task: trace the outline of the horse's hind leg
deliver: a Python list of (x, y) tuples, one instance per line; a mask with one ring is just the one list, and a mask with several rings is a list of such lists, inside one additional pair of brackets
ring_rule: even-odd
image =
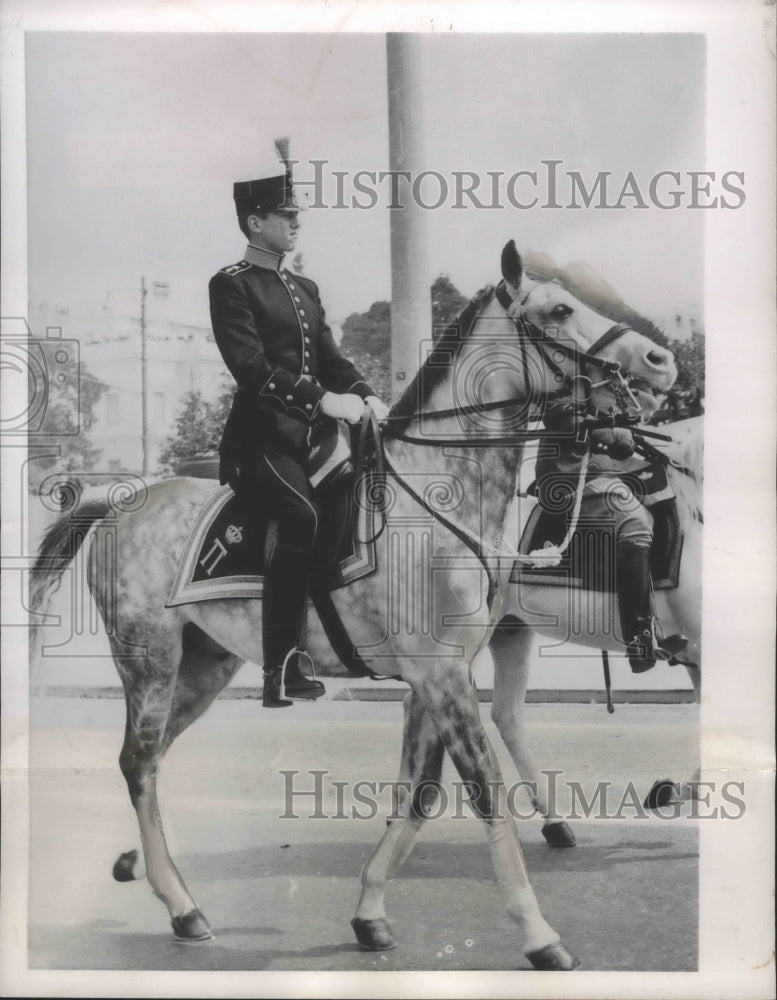
[(370, 950), (386, 950), (397, 945), (385, 916), (385, 885), (411, 853), (422, 824), (436, 803), (444, 753), (443, 743), (417, 695), (412, 692), (405, 697), (402, 762), (392, 817), (384, 834), (362, 871), (362, 890), (352, 925), (360, 945)]
[[(192, 622), (184, 626), (182, 641), (182, 652), (173, 696), (160, 749), (160, 757), (164, 754), (177, 737), (207, 709), (232, 678), (242, 661), (224, 649)], [(141, 853), (136, 848), (121, 854), (114, 865), (113, 874), (117, 881), (139, 880), (145, 877), (145, 870)]]
[(183, 632), (183, 649), (172, 702), (163, 739), (162, 750), (163, 754), (178, 736), (204, 713), (232, 678), (244, 661), (229, 652), (193, 623), (186, 623)]
[(176, 687), (178, 662), (181, 654), (180, 636), (164, 633), (160, 630), (153, 640), (147, 639), (147, 656), (125, 663), (119, 658), (117, 662), (125, 689), (126, 703), (125, 737), (119, 761), (138, 820), (147, 877), (152, 890), (167, 906), (177, 938), (188, 941), (205, 940), (212, 936), (208, 925), (188, 891), (168, 852), (157, 798), (156, 781), (158, 765), (163, 751), (165, 734)]

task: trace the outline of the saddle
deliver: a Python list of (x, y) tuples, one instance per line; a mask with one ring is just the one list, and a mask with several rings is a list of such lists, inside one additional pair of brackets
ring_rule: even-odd
[[(381, 511), (369, 500), (375, 461), (368, 445), (365, 427), (350, 428), (350, 437), (340, 421), (333, 435), (331, 427), (312, 442), (308, 474), (315, 497), (326, 503), (335, 492), (347, 502), (339, 504), (340, 522), (333, 527), (341, 536), (336, 567), (328, 589), (313, 588), (312, 595), (315, 606), (331, 644), (341, 661), (357, 676), (375, 675), (358, 655), (330, 597), (330, 593), (377, 571), (376, 541), (382, 530)], [(166, 607), (229, 598), (261, 598), (263, 591), (263, 573), (277, 533), (277, 526), (264, 509), (248, 508), (244, 500), (228, 485), (214, 494), (200, 512), (187, 538), (167, 602)], [(217, 478), (216, 473), (209, 470), (203, 478)], [(358, 475), (354, 468), (354, 455), (358, 466)]]
[[(263, 570), (278, 528), (263, 509), (247, 510), (244, 502), (228, 485), (214, 494), (199, 514), (189, 534), (166, 605), (170, 607), (203, 601), (227, 598), (260, 598), (263, 590)], [(347, 499), (341, 531), (342, 539), (331, 589), (337, 589), (374, 572), (377, 567), (375, 551), (375, 517), (365, 504), (358, 502), (357, 491), (363, 488), (358, 482), (346, 493)]]
[[(614, 572), (616, 539), (614, 532), (597, 520), (591, 521), (582, 513), (570, 543), (558, 566), (528, 566), (516, 561), (509, 580), (514, 583), (522, 581), (536, 585), (571, 587), (600, 592), (615, 592)], [(665, 466), (647, 464), (622, 477), (636, 497), (649, 509), (653, 517), (653, 541), (650, 553), (650, 568), (654, 589), (671, 589), (678, 585), (683, 542), (683, 535), (674, 494), (668, 483)], [(527, 554), (548, 544), (559, 545), (564, 538), (568, 528), (568, 512), (547, 512), (536, 499), (536, 489), (533, 483), (521, 503), (532, 503), (519, 544), (520, 554)]]

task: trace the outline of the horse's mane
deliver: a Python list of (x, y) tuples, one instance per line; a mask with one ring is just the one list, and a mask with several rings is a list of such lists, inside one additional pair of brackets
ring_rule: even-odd
[(476, 293), (455, 320), (448, 324), (435, 340), (432, 350), (407, 388), (390, 410), (391, 421), (385, 427), (384, 436), (390, 438), (405, 431), (417, 413), (423, 410), (435, 389), (449, 376), (452, 364), (469, 335), (479, 314), (493, 296), (494, 286), (488, 285)]
[[(703, 523), (702, 489), (703, 475), (703, 420), (698, 418), (693, 425), (689, 426), (686, 433), (670, 447), (664, 449), (669, 456), (683, 471), (674, 471), (669, 466), (669, 472), (678, 505), (686, 510), (690, 519)], [(674, 427), (670, 426), (665, 429), (672, 433)]]
[(576, 261), (561, 267), (547, 254), (527, 249), (521, 256), (524, 274), (533, 280), (558, 284), (582, 303), (615, 323), (628, 323), (633, 329), (652, 340), (666, 344), (666, 338), (660, 329), (648, 318), (628, 305), (616, 289), (590, 265), (582, 261)]

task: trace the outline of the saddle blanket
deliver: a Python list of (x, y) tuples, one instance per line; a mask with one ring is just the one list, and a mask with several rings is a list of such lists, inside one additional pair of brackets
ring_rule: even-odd
[[(557, 566), (529, 566), (518, 560), (514, 563), (510, 577), (510, 583), (525, 583), (537, 586), (561, 586), (601, 592), (615, 591), (614, 573), (616, 542), (614, 526), (581, 516), (570, 544)], [(683, 534), (674, 497), (655, 502), (650, 508), (653, 516), (653, 543), (651, 547), (650, 563), (654, 589), (671, 589), (678, 585), (683, 542)], [(524, 525), (518, 551), (524, 555), (541, 548), (547, 542), (559, 546), (567, 532), (567, 514), (555, 515), (544, 510), (535, 498), (521, 496), (518, 503), (520, 520)]]
[[(185, 544), (166, 606), (170, 607), (197, 602), (229, 598), (258, 598), (262, 597), (264, 556), (275, 534), (275, 525), (260, 511), (248, 511), (230, 487), (226, 486), (215, 494), (198, 515)], [(353, 491), (349, 491), (348, 512), (333, 589), (344, 586), (375, 571), (377, 564), (375, 545), (375, 513), (367, 504), (354, 502)]]

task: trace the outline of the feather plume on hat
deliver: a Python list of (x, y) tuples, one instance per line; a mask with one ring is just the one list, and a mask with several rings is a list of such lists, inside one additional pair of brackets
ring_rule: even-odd
[(283, 136), (275, 139), (274, 142), (275, 150), (279, 159), (283, 162), (286, 167), (287, 171), (289, 171), (289, 140), (288, 136)]

